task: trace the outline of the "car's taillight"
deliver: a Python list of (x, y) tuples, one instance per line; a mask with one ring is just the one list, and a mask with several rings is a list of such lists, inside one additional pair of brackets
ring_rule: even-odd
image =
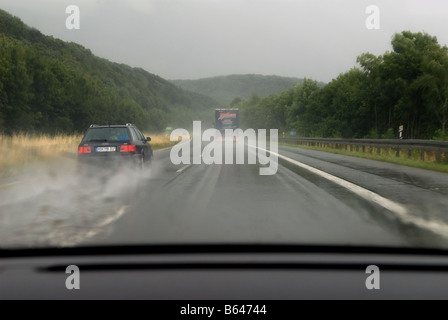
[(91, 147), (89, 146), (85, 147), (81, 146), (78, 149), (78, 154), (92, 153), (91, 152)]
[(120, 147), (120, 152), (135, 152), (136, 150), (136, 146), (134, 145), (123, 145), (121, 146)]

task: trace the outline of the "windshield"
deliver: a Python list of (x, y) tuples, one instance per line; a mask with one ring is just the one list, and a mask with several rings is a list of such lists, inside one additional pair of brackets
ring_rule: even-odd
[[(180, 244), (241, 244), (448, 249), (448, 39), (448, 2), (433, 0), (379, 1), (193, 0), (74, 1), (71, 5), (54, 1), (1, 0), (0, 9), (0, 248), (50, 248), (88, 246)], [(113, 167), (114, 157), (124, 161)]]

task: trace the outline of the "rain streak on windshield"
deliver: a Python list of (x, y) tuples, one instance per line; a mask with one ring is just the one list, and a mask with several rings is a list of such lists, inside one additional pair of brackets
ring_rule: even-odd
[[(35, 248), (151, 244), (288, 244), (447, 249), (448, 245), (448, 89), (448, 3), (437, 1), (284, 1), (204, 1), (164, 0), (117, 2), (76, 1), (70, 7), (50, 1), (23, 1), (3, 0), (0, 6), (0, 246), (4, 248)], [(113, 156), (129, 156), (133, 166), (109, 166)], [(81, 155), (93, 154), (95, 163), (80, 163)], [(146, 157), (148, 150), (154, 150), (153, 158)]]

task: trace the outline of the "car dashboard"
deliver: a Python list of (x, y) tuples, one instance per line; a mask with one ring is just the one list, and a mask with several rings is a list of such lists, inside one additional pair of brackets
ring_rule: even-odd
[[(182, 300), (217, 300), (224, 301), (247, 300), (253, 301), (282, 300), (290, 301), (308, 299), (448, 299), (448, 256), (445, 251), (429, 250), (368, 248), (269, 246), (174, 246), (93, 247), (77, 248), (10, 250), (0, 250), (0, 299), (107, 299)], [(69, 266), (76, 266), (79, 271), (79, 287), (68, 289), (67, 282), (70, 277)], [(369, 288), (369, 266), (376, 266), (378, 270), (378, 288)]]

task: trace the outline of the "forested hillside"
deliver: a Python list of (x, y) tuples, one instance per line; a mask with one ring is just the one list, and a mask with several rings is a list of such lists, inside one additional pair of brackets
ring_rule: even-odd
[(75, 43), (68, 43), (42, 34), (37, 30), (24, 25), (20, 20), (0, 10), (0, 133), (26, 132), (47, 133), (83, 132), (90, 123), (106, 124), (132, 122), (148, 131), (162, 131), (166, 126), (189, 127), (195, 118), (213, 123), (213, 108), (232, 105), (241, 109), (241, 123), (247, 128), (277, 128), (284, 132), (295, 131), (299, 136), (365, 138), (397, 138), (399, 126), (404, 125), (404, 138), (434, 139), (447, 139), (448, 105), (448, 50), (431, 35), (406, 31), (393, 35), (391, 51), (378, 56), (368, 53), (360, 55), (357, 60), (358, 66), (342, 74), (326, 85), (313, 80), (255, 75), (237, 75), (189, 81), (184, 80), (169, 82), (145, 71), (96, 57), (87, 49)]
[(28, 27), (17, 18), (12, 16), (4, 11), (0, 10), (0, 133), (11, 133), (15, 131), (52, 133), (82, 131), (91, 123), (107, 124), (133, 122), (145, 130), (160, 131), (167, 126), (191, 126), (192, 119), (213, 118), (211, 110), (219, 104), (212, 99), (196, 93), (188, 92), (157, 76), (140, 69), (127, 66), (96, 57), (87, 49), (75, 43), (69, 43), (41, 34), (38, 30)]
[(235, 98), (248, 99), (253, 93), (261, 97), (266, 97), (272, 94), (278, 94), (290, 88), (299, 83), (303, 83), (303, 79), (275, 76), (276, 75), (269, 76), (250, 74), (248, 75), (237, 75), (221, 76), (196, 80), (172, 80), (171, 82), (186, 90), (206, 95), (213, 98), (222, 104), (227, 105), (231, 103)]
[(241, 119), (246, 127), (259, 128), (278, 128), (284, 132), (295, 131), (300, 136), (360, 138), (397, 138), (399, 126), (404, 125), (404, 138), (434, 139), (447, 139), (448, 103), (448, 48), (439, 44), (436, 38), (425, 33), (415, 33), (405, 31), (394, 36), (392, 40), (392, 51), (379, 56), (366, 53), (357, 58), (358, 66), (340, 75), (323, 88), (315, 81), (307, 79), (302, 83), (277, 95), (272, 95), (263, 99), (255, 95), (237, 105), (241, 108)]

